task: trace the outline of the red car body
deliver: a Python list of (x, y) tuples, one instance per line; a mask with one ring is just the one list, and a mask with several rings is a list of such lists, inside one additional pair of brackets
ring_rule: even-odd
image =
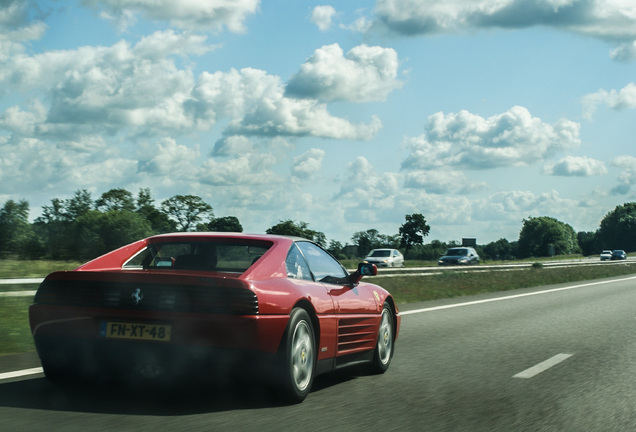
[[(316, 245), (306, 240), (282, 236), (215, 233), (179, 233), (151, 237), (120, 248), (83, 265), (73, 271), (52, 273), (42, 283), (29, 310), (32, 333), (46, 375), (55, 383), (113, 373), (147, 376), (188, 374), (195, 366), (212, 371), (222, 362), (251, 369), (259, 365), (265, 375), (274, 376), (292, 400), (302, 401), (309, 391), (315, 375), (356, 363), (367, 363), (378, 373), (388, 368), (399, 331), (400, 315), (392, 296), (380, 286), (360, 281), (363, 273), (376, 273), (367, 263), (351, 275), (334, 259)], [(191, 261), (212, 254), (213, 268)], [(176, 257), (176, 251), (188, 253)]]

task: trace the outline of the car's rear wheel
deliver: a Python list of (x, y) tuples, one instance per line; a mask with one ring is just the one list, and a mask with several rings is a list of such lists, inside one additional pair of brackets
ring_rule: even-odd
[(281, 350), (281, 386), (284, 393), (284, 398), (292, 402), (300, 402), (304, 400), (310, 391), (313, 383), (316, 363), (316, 345), (312, 321), (307, 311), (301, 308), (295, 308), (290, 315), (290, 319), (283, 340), (284, 344)]
[(51, 384), (62, 388), (73, 389), (87, 386), (94, 383), (95, 377), (90, 375), (87, 373), (81, 373), (76, 370), (74, 370), (68, 366), (62, 366), (50, 363), (46, 360), (41, 360), (44, 375)]
[(43, 360), (42, 362), (43, 370), (44, 374), (48, 381), (55, 385), (60, 386), (72, 381), (70, 373), (67, 369), (51, 365), (47, 362)]
[(390, 365), (394, 350), (394, 328), (395, 326), (393, 313), (390, 306), (385, 303), (382, 311), (378, 334), (374, 355), (371, 366), (371, 372), (378, 374), (384, 373)]

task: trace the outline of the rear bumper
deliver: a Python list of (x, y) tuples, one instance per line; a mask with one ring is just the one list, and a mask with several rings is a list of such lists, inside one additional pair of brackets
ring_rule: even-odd
[[(249, 316), (120, 310), (39, 305), (32, 305), (29, 311), (31, 328), (37, 350), (45, 370), (70, 370), (82, 375), (109, 373), (139, 375), (168, 373), (177, 375), (202, 368), (207, 369), (261, 356), (272, 356), (277, 353), (289, 317), (285, 315), (257, 315)], [(146, 325), (157, 324), (170, 327), (171, 333), (169, 340), (151, 340), (111, 338), (103, 334), (104, 323), (113, 321)]]
[(28, 311), (33, 338), (46, 337), (57, 337), (69, 339), (98, 340), (107, 344), (112, 341), (105, 338), (102, 331), (104, 322), (125, 322), (137, 324), (160, 324), (170, 326), (171, 336), (169, 341), (125, 341), (133, 343), (236, 349), (248, 349), (273, 353), (277, 352), (289, 315), (230, 315), (121, 310), (39, 305), (32, 305)]
[(183, 346), (172, 344), (141, 343), (126, 341), (108, 341), (93, 339), (85, 339), (41, 336), (35, 338), (35, 344), (43, 367), (47, 376), (51, 373), (61, 375), (71, 379), (94, 380), (100, 377), (106, 378), (143, 379), (173, 379), (180, 380), (187, 379), (212, 378), (226, 373), (230, 370), (255, 371), (259, 367), (272, 363), (274, 355), (245, 349), (236, 349), (195, 346)]

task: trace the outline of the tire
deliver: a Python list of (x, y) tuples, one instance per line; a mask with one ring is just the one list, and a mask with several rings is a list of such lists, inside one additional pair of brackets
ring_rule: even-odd
[(52, 366), (47, 362), (43, 360), (42, 363), (43, 371), (46, 378), (51, 384), (62, 387), (69, 383), (74, 381), (71, 376), (68, 370), (58, 367)]
[(313, 382), (315, 373), (317, 353), (313, 325), (309, 314), (303, 308), (296, 308), (291, 311), (289, 322), (283, 338), (283, 344), (281, 348), (280, 370), (280, 386), (283, 392), (282, 396), (286, 400), (293, 403), (302, 402), (310, 392)]
[(373, 358), (370, 369), (371, 373), (376, 374), (383, 374), (389, 367), (394, 351), (394, 344), (395, 326), (393, 313), (391, 307), (385, 303), (382, 311), (377, 340)]
[(53, 385), (62, 389), (73, 390), (85, 387), (92, 383), (91, 380), (74, 372), (67, 367), (54, 366), (45, 361), (42, 361), (43, 372), (47, 380)]

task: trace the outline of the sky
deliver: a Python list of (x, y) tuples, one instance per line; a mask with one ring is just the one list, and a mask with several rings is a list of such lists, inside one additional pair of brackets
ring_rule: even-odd
[(290, 0), (68, 0), (50, 1), (0, 0), (0, 206), (8, 200), (28, 200), (31, 220), (54, 198), (67, 199), (84, 188), (96, 199), (109, 189), (124, 188), (134, 194), (149, 187), (156, 204), (177, 194), (198, 196), (213, 207), (215, 217), (236, 216), (246, 232), (259, 233), (285, 219), (304, 222), (330, 239), (348, 243), (354, 233), (374, 229), (385, 235), (396, 235), (407, 214), (422, 213), (431, 227), (427, 240), (458, 241), (469, 236), (482, 245), (500, 239), (517, 240), (525, 218), (549, 216), (571, 225), (575, 231), (596, 231), (603, 217), (617, 206), (636, 199), (636, 2), (630, 0), (393, 0), (326, 2)]

